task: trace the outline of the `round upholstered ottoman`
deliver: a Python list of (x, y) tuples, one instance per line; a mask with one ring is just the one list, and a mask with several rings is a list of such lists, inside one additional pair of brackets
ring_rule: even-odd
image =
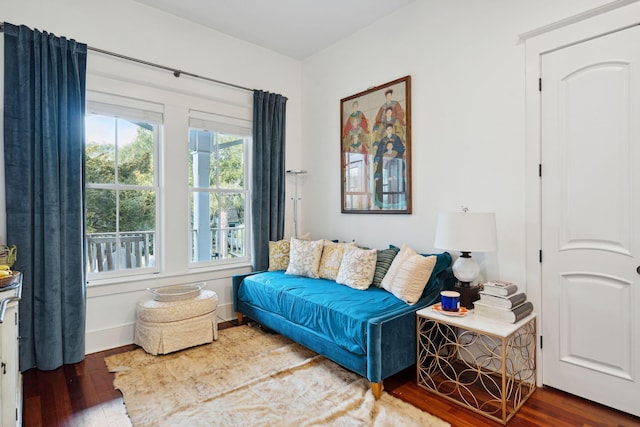
[(193, 298), (175, 301), (158, 301), (151, 298), (138, 301), (136, 313), (137, 317), (135, 330), (134, 343), (140, 346), (147, 352), (154, 355), (171, 353), (186, 348), (211, 342), (217, 340), (218, 330), (216, 312), (218, 300), (217, 294), (210, 290), (201, 290), (199, 294)]

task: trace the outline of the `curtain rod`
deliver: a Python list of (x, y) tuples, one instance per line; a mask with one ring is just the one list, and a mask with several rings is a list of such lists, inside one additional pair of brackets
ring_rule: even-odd
[[(87, 45), (87, 49), (99, 53), (108, 55), (149, 66), (172, 72), (175, 77), (178, 78), (183, 75), (219, 84), (228, 86), (247, 91), (253, 92), (253, 89), (211, 78), (199, 75), (182, 70), (147, 61), (136, 58), (101, 49), (90, 46)], [(0, 22), (0, 32), (4, 32), (4, 22)]]

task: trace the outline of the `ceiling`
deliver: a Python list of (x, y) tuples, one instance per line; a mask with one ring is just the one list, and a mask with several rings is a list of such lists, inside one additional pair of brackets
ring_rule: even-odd
[(354, 33), (415, 0), (231, 0), (135, 0), (135, 1), (216, 30), (239, 39), (246, 41), (297, 59), (303, 59)]

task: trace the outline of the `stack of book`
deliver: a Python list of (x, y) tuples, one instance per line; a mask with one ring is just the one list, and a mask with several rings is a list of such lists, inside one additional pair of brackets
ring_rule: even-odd
[(510, 323), (515, 323), (529, 315), (533, 310), (533, 306), (531, 302), (527, 300), (526, 294), (518, 291), (517, 285), (507, 282), (488, 282), (483, 285), (483, 289), (480, 293), (480, 300), (474, 302), (474, 307), (476, 314), (489, 318)]

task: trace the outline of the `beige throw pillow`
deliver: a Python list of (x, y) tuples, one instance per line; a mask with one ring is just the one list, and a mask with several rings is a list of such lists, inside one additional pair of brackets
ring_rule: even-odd
[(338, 274), (346, 247), (355, 246), (355, 242), (343, 243), (337, 243), (325, 239), (318, 273), (319, 277), (324, 279), (335, 280)]
[(420, 298), (425, 287), (430, 277), (437, 260), (436, 256), (425, 257), (417, 253), (405, 244), (403, 244), (401, 250), (394, 259), (385, 276), (382, 280), (382, 287), (403, 301), (411, 305), (415, 304)]
[(415, 254), (406, 259), (400, 267), (392, 284), (390, 292), (394, 295), (408, 304), (412, 305), (418, 302), (434, 268), (437, 258), (436, 256), (431, 256), (425, 257), (419, 254)]
[(416, 252), (405, 244), (403, 244), (399, 252), (394, 259), (391, 264), (387, 272), (381, 282), (381, 286), (387, 291), (391, 292), (392, 285), (395, 278), (403, 262), (411, 256), (416, 254)]
[(318, 271), (324, 243), (324, 240), (312, 241), (302, 240), (294, 238), (291, 238), (290, 249), (290, 261), (285, 273), (287, 274), (304, 276), (312, 278), (318, 278)]
[(377, 253), (376, 249), (367, 250), (359, 248), (354, 245), (345, 249), (339, 271), (336, 280), (337, 283), (346, 285), (356, 289), (363, 290), (368, 289), (372, 282), (375, 271)]

